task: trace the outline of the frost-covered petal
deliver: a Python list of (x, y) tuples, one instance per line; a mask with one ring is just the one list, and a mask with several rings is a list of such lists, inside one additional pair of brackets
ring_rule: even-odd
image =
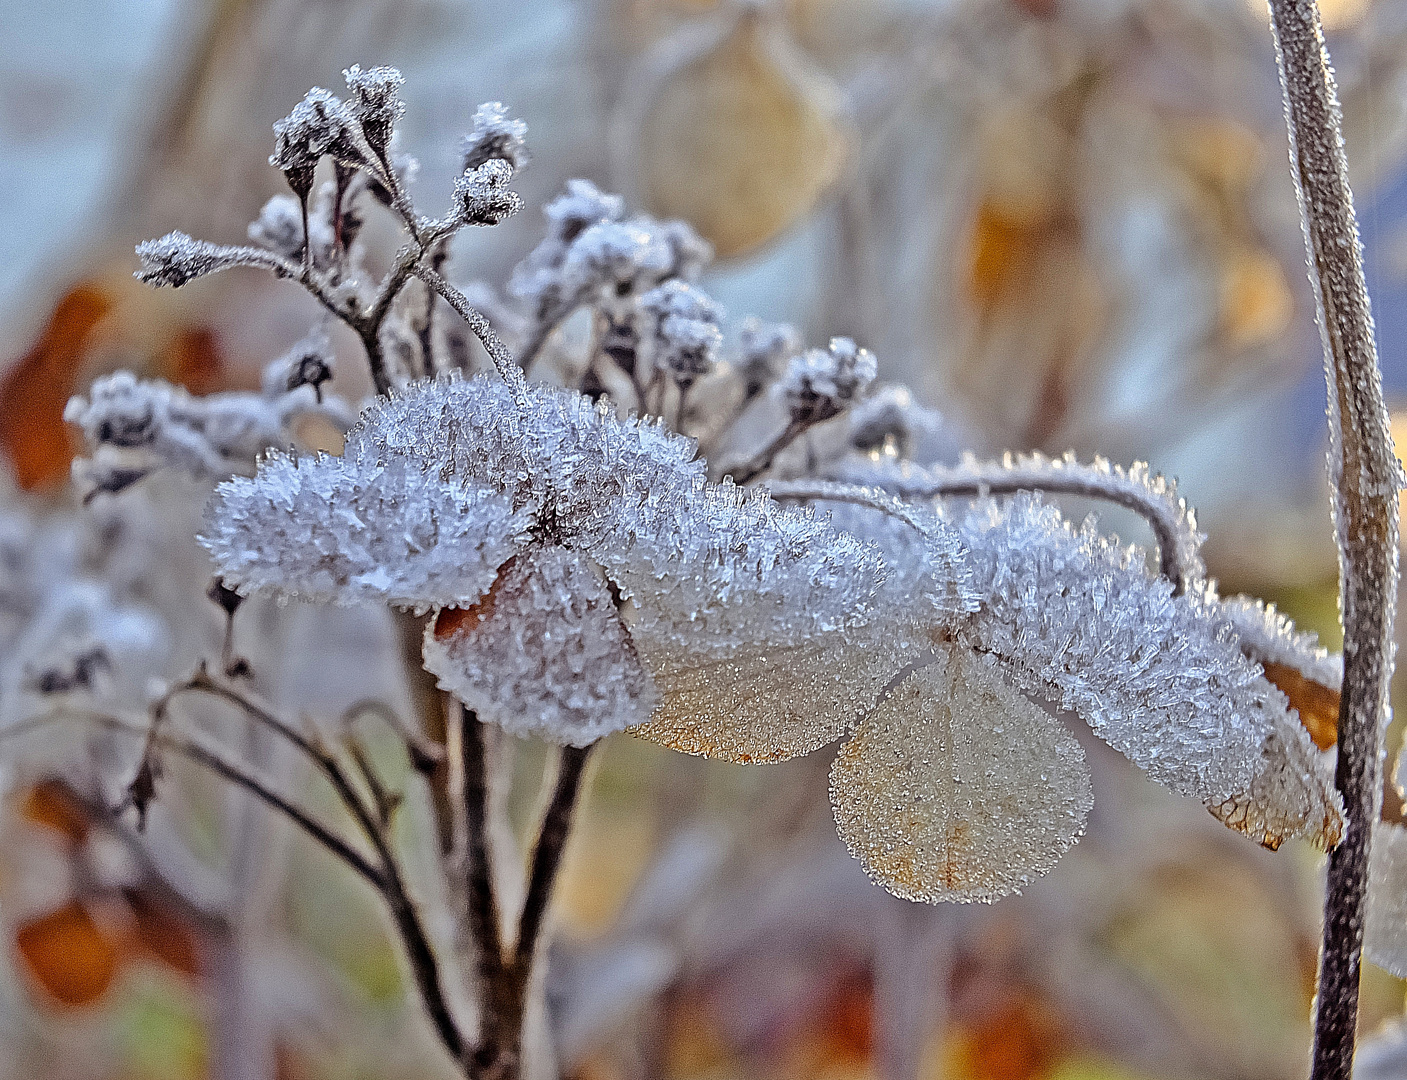
[(1077, 532), (1066, 525), (1055, 508), (1025, 494), (1004, 502), (980, 501), (955, 521), (973, 560), (974, 582), (983, 604), (962, 630), (962, 639), (999, 659), (1019, 687), (1078, 713), (1095, 732), (1165, 786), (1215, 806), (1235, 797), (1269, 798), (1277, 804), (1258, 808), (1267, 819), (1301, 819), (1306, 802), (1314, 808), (1305, 819), (1311, 829), (1338, 814), (1317, 768), (1297, 773), (1294, 764), (1315, 762), (1308, 738), (1283, 696), (1241, 652), (1234, 626), (1195, 594), (1173, 597), (1170, 582), (1147, 572), (1143, 553), (1098, 536), (1091, 527)]
[(1288, 838), (1304, 839), (1326, 850), (1338, 845), (1345, 825), (1341, 799), (1333, 784), (1332, 756), (1317, 751), (1302, 729), (1275, 728), (1267, 736), (1250, 786), (1219, 802), (1208, 802), (1208, 809), (1222, 823), (1274, 851)]
[(840, 834), (872, 878), (900, 897), (922, 901), (992, 901), (1016, 891), (1049, 869), (1078, 840), (1093, 799), (1082, 748), (1058, 721), (1002, 680), (998, 671), (965, 648), (938, 649), (935, 661), (910, 673), (865, 720), (837, 756), (831, 772), (831, 797)]
[(425, 667), (482, 720), (495, 723), (517, 735), (538, 735), (553, 742), (582, 746), (646, 719), (657, 697), (649, 676), (640, 663), (607, 586), (588, 559), (558, 547), (529, 549), (504, 566), (490, 592), (474, 608), (442, 611), (427, 629), (424, 644)]
[(526, 517), (514, 512), (508, 499), (484, 486), (447, 481), (431, 467), (404, 456), (375, 457), (349, 453), (343, 457), (295, 458), (278, 453), (263, 460), (255, 478), (236, 478), (219, 486), (208, 510), (206, 527), (201, 539), (227, 583), (245, 593), (261, 591), (341, 604), (377, 600), (424, 611), (433, 605), (470, 605), (490, 587), (500, 566), (520, 545)]

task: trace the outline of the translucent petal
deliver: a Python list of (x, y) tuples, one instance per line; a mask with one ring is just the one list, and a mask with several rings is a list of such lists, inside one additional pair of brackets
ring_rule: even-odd
[(1303, 730), (1282, 731), (1276, 728), (1267, 735), (1259, 765), (1249, 787), (1223, 801), (1207, 804), (1213, 815), (1230, 828), (1243, 833), (1273, 851), (1287, 838), (1304, 839), (1325, 850), (1335, 847), (1343, 834), (1344, 822), (1341, 799), (1333, 784), (1332, 756), (1317, 751)]
[(1058, 721), (1004, 682), (993, 668), (967, 649), (940, 649), (934, 662), (911, 672), (871, 713), (836, 758), (831, 775), (831, 797), (840, 834), (873, 879), (900, 897), (922, 901), (992, 901), (1014, 892), (1048, 870), (1078, 840), (1093, 800), (1088, 772), (1080, 746)]
[(636, 638), (643, 660), (652, 673), (662, 700), (650, 721), (634, 729), (634, 733), (679, 751), (741, 763), (769, 763), (807, 754), (845, 734), (874, 704), (882, 690), (903, 664), (890, 649), (858, 646), (836, 635), (832, 643), (784, 647), (759, 646), (723, 659), (699, 661), (692, 654)]
[(469, 605), (494, 582), (498, 567), (520, 546), (527, 518), (513, 511), (508, 499), (481, 486), (446, 483), (414, 459), (396, 456), (382, 462), (351, 450), (344, 458), (297, 459), (279, 454), (265, 458), (255, 479), (237, 478), (220, 485), (211, 504), (201, 542), (211, 552), (221, 576), (242, 592), (264, 591), (335, 603), (381, 601), (425, 611), (432, 605)]
[(1371, 843), (1368, 899), (1364, 927), (1364, 946), (1366, 954), (1372, 962), (1400, 978), (1407, 978), (1407, 827), (1393, 823), (1381, 823), (1375, 828)]
[(470, 609), (443, 609), (426, 631), (423, 650), (426, 668), (438, 677), (439, 683), (485, 720), (520, 735), (535, 734), (554, 742), (582, 746), (647, 718), (657, 696), (650, 677), (640, 663), (607, 587), (588, 559), (560, 548), (532, 548), (506, 564), (484, 599)]

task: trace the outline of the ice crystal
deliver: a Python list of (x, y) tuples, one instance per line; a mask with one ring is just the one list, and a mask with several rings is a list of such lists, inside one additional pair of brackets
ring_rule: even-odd
[[(646, 704), (632, 712), (607, 688), (624, 678), (620, 650), (602, 654), (580, 646), (580, 634), (600, 634), (602, 582), (577, 565), (541, 561), (541, 551), (571, 552), (602, 569), (629, 643), (664, 694), (702, 668), (768, 652), (843, 640), (836, 633), (864, 622), (886, 576), (879, 551), (804, 513), (783, 509), (762, 493), (708, 485), (692, 442), (647, 421), (624, 420), (577, 394), (534, 386), (517, 389), (484, 377), (419, 384), (373, 405), (349, 434), (342, 459), (301, 460), (271, 454), (253, 480), (237, 479), (221, 487), (203, 540), (226, 579), (237, 588), (344, 601), (375, 598), (410, 607), (435, 606), (473, 611), (474, 638), (502, 659), (526, 645), (499, 640), (483, 609), (537, 603), (553, 581), (573, 587), (578, 621), (560, 626), (541, 622), (538, 642), (562, 655), (539, 657), (536, 672), (554, 686), (564, 664), (578, 664), (582, 698), (598, 711), (588, 717), (577, 705), (540, 715), (531, 709), (558, 692), (542, 686), (535, 695), (496, 680), (510, 676), (474, 661), (457, 635), (427, 638), (427, 659), (447, 688), (489, 709), (504, 726), (569, 742), (634, 723), (650, 714)], [(637, 702), (652, 702), (654, 690), (625, 678)], [(776, 680), (757, 693), (800, 695)], [(833, 702), (817, 701), (823, 711), (839, 711)]]
[(774, 390), (787, 405), (795, 421), (808, 424), (817, 423), (834, 417), (852, 405), (877, 376), (877, 361), (873, 354), (848, 338), (832, 338), (828, 349), (811, 349), (794, 357)]
[(840, 834), (871, 876), (902, 898), (924, 901), (991, 901), (1017, 890), (1051, 868), (1081, 835), (1093, 798), (1083, 752), (1073, 736), (1055, 719), (1004, 681), (990, 662), (962, 648), (936, 649), (933, 661), (913, 671), (869, 714), (835, 759), (831, 775), (832, 798)]
[(527, 125), (523, 121), (509, 118), (506, 106), (498, 102), (488, 102), (479, 106), (474, 115), (472, 132), (464, 139), (464, 171), (469, 172), (490, 160), (502, 159), (515, 169), (521, 168), (527, 158), (525, 143)]

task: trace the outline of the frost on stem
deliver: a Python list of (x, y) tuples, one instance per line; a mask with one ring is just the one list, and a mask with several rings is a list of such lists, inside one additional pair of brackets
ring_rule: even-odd
[(178, 288), (197, 278), (239, 266), (257, 267), (287, 274), (291, 269), (269, 254), (252, 248), (219, 245), (195, 239), (179, 231), (174, 231), (158, 239), (140, 243), (135, 250), (142, 267), (134, 276), (150, 285)]

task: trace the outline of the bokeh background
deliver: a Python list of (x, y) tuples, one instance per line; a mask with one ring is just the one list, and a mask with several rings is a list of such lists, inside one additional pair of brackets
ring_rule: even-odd
[[(1207, 561), (1225, 588), (1271, 598), (1336, 647), (1336, 571), (1324, 477), (1324, 387), (1267, 19), (1258, 0), (780, 0), (757, 11), (710, 0), (0, 0), (0, 447), (23, 497), (60, 506), (74, 443), (60, 420), (64, 402), (97, 374), (123, 365), (204, 391), (257, 386), (260, 368), (301, 336), (315, 314), (300, 290), (242, 271), (159, 294), (132, 281), (134, 242), (172, 230), (234, 243), (281, 179), (267, 164), (271, 125), (313, 84), (339, 88), (345, 65), (393, 63), (407, 75), (403, 147), (419, 158), (418, 195), (432, 209), (459, 169), (459, 139), (480, 101), (501, 100), (528, 123), (532, 161), (517, 183), (530, 209), (503, 227), (460, 237), (452, 276), (501, 283), (542, 231), (538, 208), (572, 176), (588, 177), (654, 215), (687, 217), (721, 256), (703, 282), (731, 313), (794, 322), (811, 342), (851, 334), (943, 417), (947, 448), (1097, 452), (1177, 475), (1208, 536)], [(1098, 797), (1087, 838), (1025, 896), (976, 909), (915, 907), (872, 887), (836, 839), (826, 801), (826, 756), (755, 770), (689, 760), (617, 735), (599, 766), (563, 893), (546, 994), (563, 1073), (579, 1080), (918, 1077), (933, 1080), (1289, 1079), (1305, 1072), (1322, 860), (1306, 847), (1263, 853), (1089, 741)], [(374, 900), (343, 870), (279, 831), (270, 839), (236, 957), (213, 954), (190, 919), (139, 888), (98, 917), (66, 905), (63, 867), (92, 839), (92, 813), (21, 762), (8, 762), (0, 865), (0, 1077), (136, 1080), (390, 1078), (450, 1076), (418, 1014)], [(1407, 405), (1407, 0), (1325, 0), (1390, 406)], [(1404, 1012), (1404, 984), (1369, 965), (1363, 994), (1366, 1032)], [(232, 1051), (218, 994), (225, 963), (241, 970), (251, 1016)], [(526, 780), (509, 809), (525, 829), (535, 798)], [(518, 768), (529, 779), (541, 753), (524, 744)]]

